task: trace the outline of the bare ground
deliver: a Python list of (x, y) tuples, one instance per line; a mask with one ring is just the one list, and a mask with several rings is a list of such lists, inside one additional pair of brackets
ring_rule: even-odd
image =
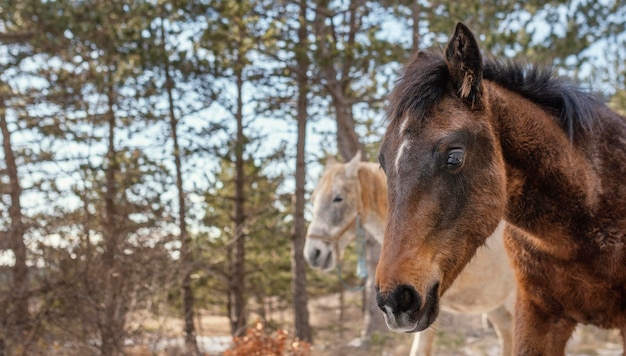
[[(342, 319), (338, 311), (339, 299), (337, 295), (325, 296), (309, 302), (310, 322), (314, 331), (314, 342), (312, 354), (318, 356), (330, 356), (347, 355), (351, 356), (408, 355), (414, 334), (399, 334), (391, 332), (377, 333), (366, 339), (360, 338), (364, 324), (358, 294), (346, 293), (345, 298), (346, 307)], [(500, 347), (496, 334), (488, 323), (480, 316), (465, 316), (442, 313), (436, 326), (438, 336), (435, 345), (435, 355), (444, 356), (480, 355), (499, 356)], [(565, 354), (573, 356), (615, 356), (622, 355), (621, 337), (616, 330), (602, 330), (589, 326), (580, 326), (570, 340)], [(227, 346), (229, 327), (228, 318), (203, 312), (198, 317), (197, 323), (200, 346), (207, 355), (217, 355)], [(180, 347), (182, 340), (179, 335), (182, 328), (182, 321), (175, 319), (163, 319), (152, 327), (165, 337), (166, 342), (156, 343), (149, 347), (135, 348), (133, 355), (180, 355)], [(286, 330), (291, 330), (291, 314), (287, 309), (272, 313), (272, 321)], [(254, 314), (249, 320), (255, 320)]]
[[(310, 308), (313, 316), (311, 321), (316, 331), (316, 338), (314, 355), (330, 356), (339, 355), (362, 356), (387, 355), (408, 355), (414, 334), (400, 334), (389, 332), (374, 335), (359, 346), (355, 346), (363, 327), (362, 316), (355, 302), (351, 303), (345, 318), (343, 336), (336, 331), (339, 321), (336, 312), (338, 304), (338, 299), (335, 295), (312, 301)], [(442, 313), (435, 327), (438, 335), (435, 344), (435, 355), (446, 356), (469, 355), (500, 355), (500, 347), (498, 339), (493, 329), (483, 317), (479, 315), (470, 316)], [(617, 330), (603, 330), (590, 326), (581, 326), (575, 331), (569, 343), (565, 354), (575, 356), (622, 356), (621, 336)], [(322, 305), (328, 306), (325, 313)]]

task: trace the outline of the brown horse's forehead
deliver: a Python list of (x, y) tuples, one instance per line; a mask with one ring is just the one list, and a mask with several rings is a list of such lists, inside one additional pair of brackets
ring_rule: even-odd
[(403, 156), (412, 151), (420, 151), (422, 155), (429, 155), (440, 146), (444, 146), (449, 143), (458, 142), (462, 138), (468, 138), (484, 129), (485, 124), (468, 111), (457, 108), (443, 100), (441, 107), (437, 107), (429, 117), (422, 120), (416, 120), (409, 116), (397, 121), (396, 125), (390, 125), (382, 141), (379, 158), (387, 171), (387, 175), (393, 174), (403, 162)]
[(406, 153), (407, 148), (411, 150), (422, 150), (421, 154), (426, 154), (435, 149), (440, 145), (448, 143), (455, 143), (456, 139), (463, 137), (468, 138), (476, 134), (483, 135), (487, 133), (489, 123), (483, 112), (473, 111), (463, 102), (449, 93), (444, 95), (435, 103), (425, 111), (407, 114), (393, 121), (393, 125), (389, 125), (381, 151), (383, 152), (387, 161), (392, 165), (401, 164), (398, 156)]
[(402, 135), (408, 132), (413, 134), (434, 135), (442, 135), (446, 132), (458, 130), (475, 123), (477, 118), (475, 112), (470, 111), (465, 104), (461, 103), (458, 99), (450, 96), (445, 96), (443, 99), (427, 111), (418, 115), (408, 113), (394, 121), (394, 124), (389, 126), (390, 134)]

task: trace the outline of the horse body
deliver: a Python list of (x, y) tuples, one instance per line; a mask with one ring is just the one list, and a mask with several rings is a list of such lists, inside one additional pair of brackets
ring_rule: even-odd
[[(532, 105), (522, 98), (516, 98), (522, 102), (505, 107), (510, 115), (520, 117), (516, 122), (519, 132), (530, 126), (531, 119), (535, 125), (545, 127), (541, 132), (526, 131), (522, 136), (509, 127), (501, 135), (512, 146), (504, 151), (509, 178), (507, 220), (527, 233), (506, 241), (514, 263), (519, 271), (521, 285), (531, 300), (534, 293), (544, 296), (525, 308), (540, 307), (542, 317), (548, 316), (556, 320), (563, 318), (572, 330), (577, 322), (608, 328), (622, 328), (626, 327), (626, 215), (626, 161), (626, 121), (607, 110), (601, 110), (602, 119), (594, 128), (594, 135), (578, 135), (575, 147), (545, 112), (526, 112), (513, 109)], [(523, 144), (537, 149), (522, 152), (510, 148)], [(492, 90), (495, 95), (513, 96), (503, 88)]]
[(400, 330), (424, 330), (436, 319), (439, 300), (485, 240), (503, 219), (507, 221), (506, 247), (514, 267), (518, 286), (515, 314), (515, 353), (522, 355), (562, 355), (567, 341), (578, 322), (626, 331), (626, 155), (626, 120), (610, 110), (596, 99), (545, 70), (520, 66), (513, 63), (483, 62), (475, 38), (464, 25), (459, 24), (445, 51), (445, 58), (422, 52), (408, 66), (391, 96), (390, 119), (379, 157), (388, 177), (390, 215), (377, 272), (378, 301), (390, 326)]
[[(328, 164), (313, 194), (313, 217), (309, 226), (304, 251), (305, 258), (311, 267), (318, 268), (328, 271), (334, 268), (340, 259), (346, 246), (356, 235), (356, 216), (360, 216), (360, 221), (365, 229), (381, 243), (387, 222), (388, 206), (385, 176), (378, 164), (362, 162), (358, 153), (351, 161), (345, 164), (333, 162)], [(512, 347), (512, 321), (505, 302), (510, 306), (515, 289), (515, 282), (512, 269), (505, 250), (504, 243), (505, 226), (504, 221), (487, 241), (485, 247), (478, 249), (476, 255), (459, 276), (442, 299), (442, 309), (457, 314), (478, 314), (485, 313), (494, 326), (501, 340), (503, 355), (510, 355)], [(420, 342), (420, 334), (416, 334), (410, 355), (430, 355), (435, 333), (429, 329), (424, 332), (424, 340)]]
[[(562, 354), (566, 343), (577, 323), (592, 324), (600, 327), (626, 330), (626, 237), (626, 186), (623, 181), (626, 171), (626, 124), (623, 119), (605, 109), (600, 110), (603, 119), (594, 127), (594, 135), (578, 135), (574, 146), (547, 114), (536, 108), (530, 111), (520, 110), (521, 106), (532, 107), (532, 103), (518, 97), (519, 103), (510, 103), (503, 108), (495, 105), (494, 111), (506, 110), (515, 120), (516, 127), (508, 127), (501, 132), (502, 140), (511, 146), (502, 148), (507, 167), (508, 201), (506, 219), (522, 230), (513, 238), (507, 240), (506, 244), (518, 274), (520, 289), (520, 298), (516, 305), (521, 317), (517, 322), (518, 350), (538, 354)], [(494, 97), (513, 97), (512, 93), (493, 84), (491, 92)], [(536, 147), (522, 151), (515, 147)]]

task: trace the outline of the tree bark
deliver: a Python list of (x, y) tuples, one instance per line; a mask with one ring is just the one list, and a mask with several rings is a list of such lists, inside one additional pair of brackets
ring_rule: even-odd
[[(342, 70), (338, 71), (334, 64), (337, 59), (332, 56), (337, 51), (335, 43), (329, 39), (337, 39), (334, 26), (327, 26), (326, 22), (328, 18), (326, 14), (332, 13), (328, 10), (329, 0), (323, 0), (318, 3), (318, 9), (313, 24), (313, 30), (317, 39), (317, 54), (320, 65), (320, 70), (326, 90), (330, 95), (336, 117), (337, 131), (337, 146), (339, 153), (346, 162), (350, 159), (360, 150), (364, 160), (367, 160), (366, 154), (355, 130), (355, 124), (352, 109), (352, 101), (347, 93), (351, 79), (349, 75), (354, 58), (350, 53), (350, 48), (346, 49), (346, 55), (342, 62)], [(357, 20), (357, 4), (351, 4), (350, 11), (348, 40), (346, 47), (353, 46), (360, 21)]]
[(363, 146), (360, 142), (357, 134), (355, 130), (355, 123), (351, 104), (346, 104), (345, 101), (340, 98), (333, 98), (332, 103), (336, 113), (337, 125), (337, 145), (339, 153), (346, 163), (355, 155), (357, 151), (361, 151), (363, 159), (365, 162), (368, 158)]
[(233, 299), (233, 315), (231, 315), (232, 332), (234, 336), (241, 336), (245, 333), (246, 321), (245, 308), (246, 304), (244, 288), (245, 280), (245, 233), (244, 228), (246, 216), (244, 208), (245, 200), (244, 189), (245, 183), (243, 153), (245, 145), (243, 131), (243, 75), (242, 70), (240, 67), (236, 72), (237, 102), (235, 117), (237, 129), (235, 147), (235, 201), (234, 216), (235, 232), (233, 274), (231, 287)]
[(418, 1), (411, 1), (410, 5), (412, 22), (412, 42), (413, 52), (417, 52), (419, 49), (420, 43), (419, 24), (420, 6)]
[[(198, 355), (200, 354), (196, 338), (194, 322), (194, 300), (193, 291), (191, 285), (191, 277), (193, 262), (191, 251), (191, 239), (187, 230), (186, 219), (186, 213), (185, 194), (183, 184), (181, 154), (178, 139), (178, 120), (175, 114), (173, 92), (174, 85), (170, 71), (170, 65), (166, 51), (164, 51), (165, 70), (165, 86), (167, 94), (169, 110), (169, 114), (170, 132), (173, 143), (173, 156), (175, 165), (176, 181), (176, 186), (178, 195), (179, 213), (179, 222), (181, 250), (181, 282), (184, 326), (185, 350), (187, 355)], [(161, 18), (161, 44), (165, 50), (165, 30)]]
[(30, 314), (28, 308), (28, 270), (26, 262), (27, 256), (26, 247), (24, 241), (25, 225), (24, 227), (21, 203), (21, 196), (22, 190), (20, 185), (16, 162), (11, 141), (11, 136), (6, 119), (6, 108), (4, 99), (0, 97), (0, 129), (2, 133), (4, 154), (6, 162), (6, 169), (9, 180), (9, 193), (11, 201), (8, 211), (11, 222), (8, 231), (4, 235), (15, 257), (15, 263), (11, 270), (12, 274), (12, 303), (13, 309), (9, 314), (8, 326), (12, 329), (16, 345), (26, 353), (25, 341), (30, 328)]
[(107, 144), (104, 200), (105, 204), (105, 225), (103, 230), (104, 246), (103, 259), (104, 275), (102, 279), (105, 288), (102, 292), (102, 298), (101, 315), (98, 321), (101, 337), (100, 351), (103, 356), (115, 355), (122, 353), (122, 335), (124, 334), (125, 312), (120, 304), (121, 300), (121, 272), (118, 268), (117, 264), (118, 248), (123, 231), (119, 228), (120, 221), (118, 208), (115, 198), (117, 194), (116, 176), (119, 168), (115, 143), (116, 125), (115, 110), (115, 98), (112, 75), (109, 75), (107, 89), (107, 102), (108, 108), (107, 115), (108, 137)]
[(308, 101), (307, 96), (309, 89), (308, 76), (307, 72), (310, 64), (307, 55), (308, 42), (307, 37), (306, 14), (307, 8), (306, 1), (300, 0), (300, 8), (298, 38), (299, 45), (296, 50), (297, 83), (298, 87), (297, 110), (297, 142), (296, 153), (294, 219), (292, 242), (292, 258), (294, 306), (294, 314), (295, 336), (302, 340), (312, 343), (312, 334), (309, 322), (308, 299), (306, 288), (306, 266), (303, 254), (306, 232), (306, 226), (304, 217), (305, 201), (305, 190), (306, 168), (305, 154), (306, 130), (308, 115)]

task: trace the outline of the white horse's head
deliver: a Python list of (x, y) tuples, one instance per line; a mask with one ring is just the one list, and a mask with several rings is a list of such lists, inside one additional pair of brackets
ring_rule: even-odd
[(313, 204), (313, 217), (308, 229), (303, 254), (309, 266), (327, 271), (332, 270), (341, 258), (344, 250), (351, 240), (355, 238), (357, 218), (359, 211), (359, 191), (358, 170), (362, 155), (358, 154), (349, 162), (344, 164), (329, 160), (326, 165), (325, 170), (312, 196)]

